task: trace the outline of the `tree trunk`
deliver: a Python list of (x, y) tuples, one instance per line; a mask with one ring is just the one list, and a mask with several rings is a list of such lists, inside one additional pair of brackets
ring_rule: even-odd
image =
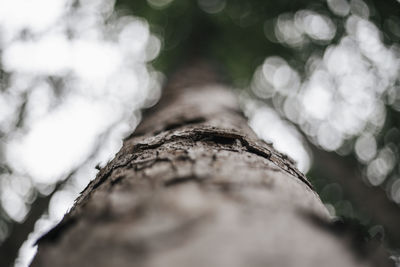
[(56, 227), (38, 241), (39, 249), (32, 266), (230, 266), (372, 266), (376, 263), (386, 267), (387, 261), (379, 253), (371, 254), (369, 259), (364, 259), (351, 248), (352, 237), (335, 234), (327, 211), (305, 176), (298, 171), (291, 160), (257, 138), (244, 119), (230, 90), (225, 86), (215, 83), (215, 75), (207, 65), (198, 64), (178, 72), (168, 85), (164, 96), (159, 105), (148, 113), (134, 134), (128, 137), (115, 157), (84, 190), (72, 209)]

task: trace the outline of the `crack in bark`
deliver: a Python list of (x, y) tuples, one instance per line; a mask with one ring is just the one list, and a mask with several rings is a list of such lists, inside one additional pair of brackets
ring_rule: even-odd
[[(155, 149), (163, 145), (172, 141), (176, 141), (180, 139), (198, 141), (208, 140), (220, 144), (231, 144), (238, 140), (246, 149), (249, 152), (269, 160), (286, 172), (299, 179), (314, 191), (314, 189), (310, 182), (305, 177), (305, 176), (294, 167), (288, 157), (283, 154), (278, 153), (271, 148), (266, 148), (257, 144), (245, 136), (230, 129), (222, 129), (210, 126), (203, 126), (199, 127), (189, 127), (189, 129), (174, 131), (168, 134), (160, 134), (149, 138), (154, 139), (147, 143), (138, 143), (134, 145), (131, 150), (133, 154), (118, 160), (114, 164), (112, 161), (110, 166), (105, 166), (106, 172), (99, 172), (99, 177), (96, 178), (97, 182), (94, 183), (92, 188), (96, 188), (106, 181), (111, 172), (116, 169), (127, 166), (129, 164), (135, 164), (140, 163), (134, 161), (138, 153), (148, 150)], [(84, 190), (84, 191), (88, 190), (89, 186)]]
[(168, 131), (173, 130), (180, 128), (184, 126), (186, 127), (194, 124), (198, 124), (206, 122), (206, 120), (204, 117), (200, 116), (201, 117), (196, 117), (188, 119), (183, 119), (178, 117), (176, 122), (167, 123), (163, 128), (154, 132), (155, 136), (156, 135), (164, 131)]
[(164, 182), (164, 186), (167, 187), (173, 186), (188, 182), (193, 181), (198, 181), (203, 180), (193, 175), (190, 176), (176, 177), (168, 180)]

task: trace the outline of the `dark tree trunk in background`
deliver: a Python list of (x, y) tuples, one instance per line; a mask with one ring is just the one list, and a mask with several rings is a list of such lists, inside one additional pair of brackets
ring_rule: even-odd
[(33, 262), (33, 266), (191, 266), (305, 266), (385, 266), (387, 262), (378, 250), (367, 259), (354, 252), (350, 235), (336, 235), (327, 211), (305, 176), (298, 171), (291, 160), (257, 138), (240, 112), (231, 91), (223, 85), (217, 84), (214, 74), (206, 64), (197, 64), (178, 72), (168, 85), (161, 102), (147, 114), (135, 133), (126, 139), (120, 151), (110, 163), (102, 169), (77, 200), (74, 206), (59, 225), (39, 240), (39, 251)]

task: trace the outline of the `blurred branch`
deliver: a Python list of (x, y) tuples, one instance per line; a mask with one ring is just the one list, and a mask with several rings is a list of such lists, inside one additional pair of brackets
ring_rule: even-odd
[(15, 124), (15, 129), (21, 128), (24, 124), (25, 119), (27, 110), (28, 98), (28, 94), (29, 93), (25, 92), (21, 95), (21, 97), (23, 101), (18, 110), (18, 115), (17, 120)]
[(44, 213), (47, 209), (51, 198), (56, 191), (60, 188), (61, 184), (58, 184), (55, 189), (52, 193), (46, 196), (41, 196), (36, 199), (32, 205), (30, 211), (27, 216), (25, 221), (21, 223), (14, 223), (11, 227), (11, 232), (7, 238), (0, 244), (0, 266), (12, 266), (18, 254), (19, 249), (28, 236), (33, 230), (36, 222)]
[(19, 250), (22, 245), (27, 239), (29, 235), (33, 230), (36, 222), (47, 210), (52, 196), (66, 185), (77, 172), (85, 165), (95, 158), (101, 148), (108, 135), (118, 122), (113, 124), (102, 134), (98, 137), (93, 150), (84, 162), (75, 168), (61, 181), (57, 183), (53, 191), (49, 195), (37, 197), (31, 206), (29, 213), (27, 215), (25, 220), (21, 223), (14, 222), (11, 227), (11, 232), (5, 240), (0, 245), (0, 266), (8, 267), (13, 265), (18, 255)]
[(318, 148), (310, 142), (308, 143), (312, 150), (314, 157), (314, 165), (317, 172), (322, 171), (328, 175), (328, 178), (340, 184), (345, 192), (358, 207), (361, 210), (365, 210), (371, 217), (374, 222), (383, 225), (387, 232), (388, 241), (396, 245), (400, 245), (400, 229), (399, 225), (400, 219), (400, 207), (389, 199), (385, 192), (382, 188), (369, 186), (364, 183), (361, 176), (360, 171), (350, 164), (346, 162), (337, 154), (324, 151)]
[(25, 220), (21, 223), (13, 223), (10, 235), (0, 244), (0, 266), (12, 266), (18, 254), (18, 252), (23, 243), (27, 240), (29, 234), (34, 230), (34, 226), (36, 222), (46, 211), (49, 205), (49, 203), (53, 195), (66, 185), (72, 176), (76, 174), (82, 166), (86, 164), (92, 157), (92, 154), (83, 164), (72, 170), (64, 180), (57, 183), (53, 191), (49, 195), (37, 197), (31, 206), (30, 210)]

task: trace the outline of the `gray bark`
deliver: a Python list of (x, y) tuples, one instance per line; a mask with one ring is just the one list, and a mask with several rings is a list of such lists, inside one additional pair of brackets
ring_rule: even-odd
[(214, 83), (213, 73), (202, 67), (198, 67), (181, 71), (170, 83), (160, 104), (147, 115), (134, 134), (126, 139), (121, 149), (107, 166), (102, 169), (77, 200), (74, 206), (59, 225), (38, 241), (39, 249), (32, 266), (264, 266), (384, 266), (389, 264), (378, 249), (367, 258), (360, 256), (351, 246), (352, 237), (335, 234), (327, 211), (305, 176), (297, 170), (293, 162), (286, 156), (274, 150), (272, 146), (259, 140), (247, 125), (230, 90), (225, 86)]

